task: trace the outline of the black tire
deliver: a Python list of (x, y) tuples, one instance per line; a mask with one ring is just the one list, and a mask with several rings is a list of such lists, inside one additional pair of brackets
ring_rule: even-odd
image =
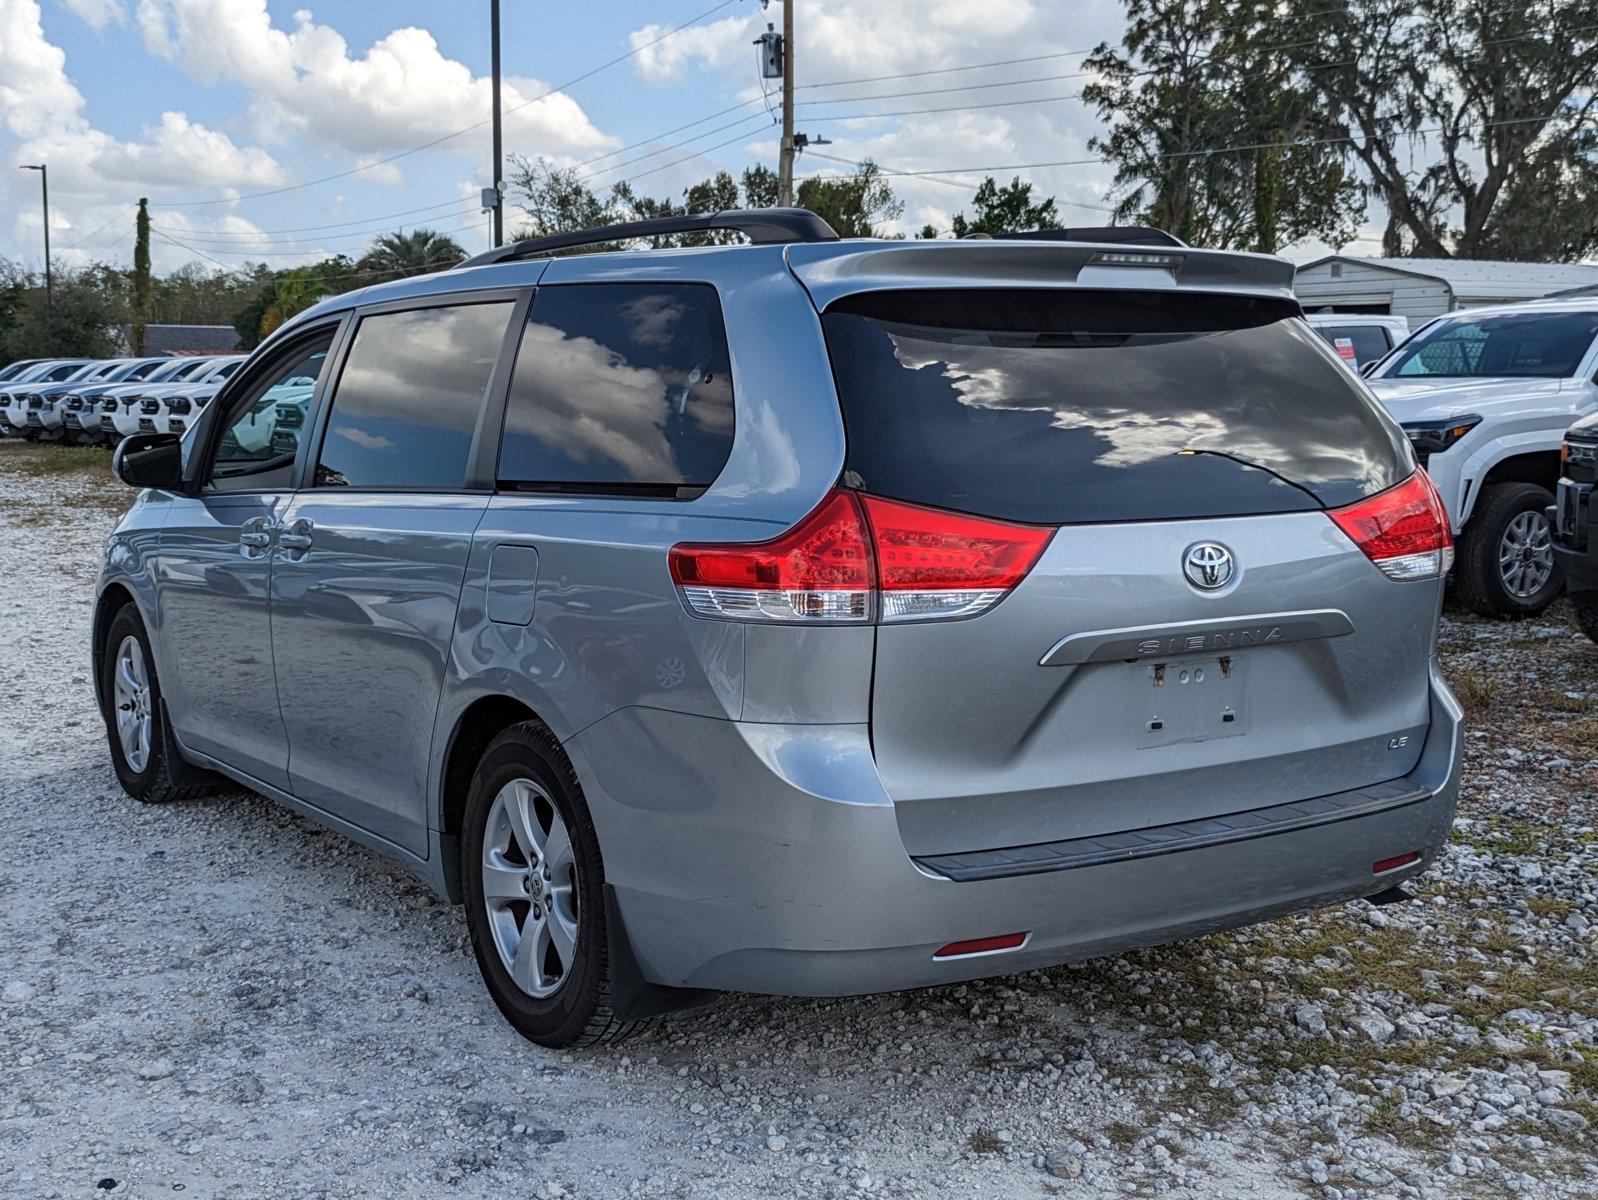
[[(159, 681), (148, 637), (136, 607), (130, 603), (119, 609), (110, 622), (101, 654), (99, 685), (102, 709), (113, 765), (121, 786), (132, 797), (144, 803), (161, 803), (198, 798), (214, 789), (210, 784), (176, 784), (175, 778), (184, 773), (183, 765), (172, 761), (169, 739), (166, 734)], [(138, 641), (148, 679), (149, 743), (148, 756), (139, 770), (131, 763), (119, 737), (117, 722), (118, 711), (115, 675), (118, 668), (118, 650), (129, 637)]]
[(1577, 625), (1594, 643), (1598, 643), (1598, 592), (1588, 592), (1571, 598)]
[(1546, 490), (1531, 483), (1506, 483), (1486, 487), (1458, 543), (1455, 581), (1461, 601), (1471, 610), (1483, 616), (1522, 618), (1540, 614), (1557, 598), (1565, 581), (1556, 563), (1544, 583), (1529, 595), (1519, 595), (1508, 589), (1500, 567), (1500, 546), (1513, 521), (1525, 514), (1534, 512), (1540, 520), (1554, 497)]
[[(461, 870), (471, 944), (487, 988), (497, 1007), (514, 1028), (531, 1041), (550, 1048), (596, 1045), (621, 1040), (635, 1027), (618, 1019), (611, 1008), (609, 935), (606, 919), (603, 866), (597, 836), (573, 768), (553, 735), (541, 723), (529, 721), (506, 728), (486, 748), (472, 779), (465, 807), (461, 844)], [(491, 810), (501, 790), (518, 779), (530, 780), (556, 808), (569, 835), (575, 867), (577, 933), (573, 960), (553, 994), (541, 1000), (519, 986), (506, 966), (494, 937), (481, 873)]]

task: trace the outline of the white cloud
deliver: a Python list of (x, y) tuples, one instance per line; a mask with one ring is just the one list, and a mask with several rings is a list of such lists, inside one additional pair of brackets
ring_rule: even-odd
[(102, 31), (110, 24), (124, 25), (127, 21), (127, 12), (121, 0), (56, 0), (60, 5), (73, 13), (97, 31)]
[[(265, 150), (237, 145), (228, 135), (192, 121), (183, 112), (167, 111), (132, 140), (118, 139), (95, 127), (85, 115), (85, 98), (69, 78), (65, 53), (44, 37), (38, 0), (0, 0), (0, 122), (12, 141), (11, 163), (47, 162), (50, 166), (52, 236), (64, 262), (82, 261), (105, 246), (117, 245), (119, 212), (127, 213), (126, 228), (131, 228), (132, 198), (142, 195), (227, 191), (277, 186), (289, 181), (288, 172)], [(41, 222), (33, 177), (8, 170), (0, 173), (0, 210), (11, 214), (12, 237), (19, 246), (37, 245)], [(230, 219), (220, 212), (208, 224)], [(91, 243), (81, 251), (73, 248), (81, 240)], [(96, 229), (111, 221), (102, 238)]]
[[(336, 29), (316, 22), (310, 11), (295, 12), (293, 30), (276, 28), (264, 0), (140, 0), (136, 14), (147, 48), (204, 83), (231, 82), (244, 86), (254, 97), (254, 122), (264, 137), (293, 134), (373, 160), (484, 122), (490, 106), (490, 80), (441, 52), (431, 32), (413, 27), (395, 29), (357, 57)], [(507, 78), (503, 98), (507, 149), (534, 154), (590, 153), (617, 144), (595, 127), (574, 99), (560, 94), (531, 104), (548, 86), (532, 78)], [(444, 143), (447, 148), (469, 152), (487, 143), (470, 135)]]

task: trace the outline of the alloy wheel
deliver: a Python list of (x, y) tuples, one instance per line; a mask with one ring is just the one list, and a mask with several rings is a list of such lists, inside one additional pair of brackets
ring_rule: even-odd
[(113, 678), (113, 694), (116, 728), (123, 755), (132, 772), (142, 774), (150, 759), (152, 726), (152, 704), (149, 677), (142, 645), (137, 637), (129, 635), (122, 640), (116, 653)]
[(1535, 511), (1525, 511), (1514, 517), (1506, 527), (1499, 544), (1499, 563), (1501, 579), (1508, 593), (1517, 599), (1526, 600), (1535, 596), (1546, 586), (1553, 572), (1552, 532), (1545, 515)]
[(481, 858), (481, 877), (489, 927), (502, 964), (520, 989), (541, 1000), (557, 992), (574, 968), (579, 929), (577, 874), (570, 836), (558, 808), (542, 787), (531, 779), (523, 778), (507, 782), (495, 797), (486, 821)]

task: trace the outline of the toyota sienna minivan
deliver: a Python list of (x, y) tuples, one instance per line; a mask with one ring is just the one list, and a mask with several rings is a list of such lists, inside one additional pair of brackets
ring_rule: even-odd
[[(1302, 319), (1284, 260), (1194, 249), (1156, 231), (1109, 229), (961, 241), (842, 240), (802, 209), (672, 218), (509, 245), (449, 270), (330, 298), (285, 326), (257, 350), (185, 436), (137, 434), (118, 449), (117, 473), (143, 490), (107, 545), (92, 648), (114, 767), (127, 792), (147, 802), (191, 796), (227, 777), (403, 862), (464, 908), (490, 995), (517, 1030), (549, 1047), (601, 1040), (639, 1019), (736, 991), (819, 997), (921, 987), (1081, 960), (1396, 889), (1439, 853), (1456, 805), (1460, 710), (1437, 672), (1434, 634), (1452, 544), (1438, 499), (1401, 432)], [(582, 243), (736, 230), (752, 244), (551, 256)]]

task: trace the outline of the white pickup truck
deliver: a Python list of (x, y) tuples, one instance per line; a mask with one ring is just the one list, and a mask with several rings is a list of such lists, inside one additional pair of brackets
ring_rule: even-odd
[(1547, 515), (1560, 474), (1559, 452), (1567, 427), (1598, 407), (1598, 298), (1471, 309), (1440, 317), (1402, 343), (1368, 373), (1368, 385), (1403, 429), (1441, 494), (1457, 541), (1455, 576), (1456, 590), (1468, 607), (1484, 615), (1529, 616), (1542, 611), (1557, 597), (1564, 583), (1552, 550), (1553, 532)]

